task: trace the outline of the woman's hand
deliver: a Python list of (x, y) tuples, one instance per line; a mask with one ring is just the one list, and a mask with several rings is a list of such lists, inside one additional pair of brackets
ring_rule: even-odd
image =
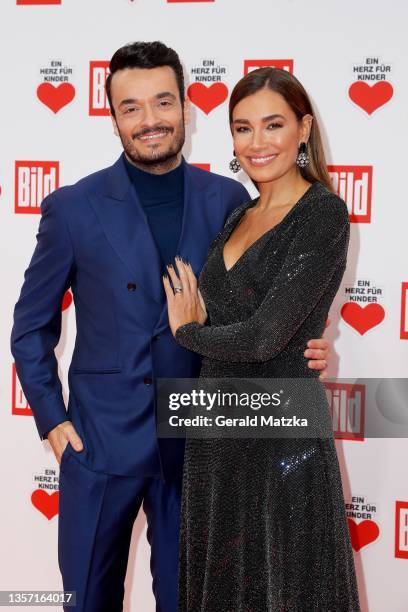
[(197, 280), (192, 269), (190, 264), (184, 262), (178, 257), (175, 258), (178, 275), (172, 265), (167, 266), (169, 277), (163, 275), (163, 283), (166, 294), (168, 306), (169, 324), (174, 337), (178, 328), (186, 323), (195, 322), (203, 324), (207, 318), (207, 314), (203, 298), (197, 286)]

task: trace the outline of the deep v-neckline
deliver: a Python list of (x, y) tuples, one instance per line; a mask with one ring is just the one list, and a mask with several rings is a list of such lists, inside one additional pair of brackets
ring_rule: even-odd
[(224, 269), (227, 274), (231, 272), (252, 249), (256, 245), (263, 239), (278, 228), (280, 226), (287, 220), (309, 192), (319, 182), (312, 183), (299, 199), (279, 222), (260, 236), (253, 242), (249, 246), (241, 255), (230, 268), (226, 267), (224, 255), (224, 249), (226, 244), (234, 231), (239, 225), (244, 217), (247, 210), (255, 205), (259, 201), (259, 197), (250, 202), (243, 208), (237, 221), (226, 235), (221, 246), (221, 257)]

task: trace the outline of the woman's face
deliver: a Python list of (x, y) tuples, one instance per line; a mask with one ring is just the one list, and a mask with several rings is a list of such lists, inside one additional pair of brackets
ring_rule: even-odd
[(300, 122), (294, 113), (281, 95), (266, 88), (241, 100), (234, 109), (232, 128), (234, 149), (241, 166), (253, 181), (258, 183), (274, 181), (294, 169), (300, 143), (308, 141), (312, 119), (312, 115), (305, 115)]

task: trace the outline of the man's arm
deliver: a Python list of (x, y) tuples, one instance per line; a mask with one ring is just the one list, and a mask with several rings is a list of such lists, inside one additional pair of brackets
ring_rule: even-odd
[(15, 360), (17, 373), (24, 392), (34, 416), (40, 438), (45, 439), (50, 431), (60, 424), (67, 421), (67, 415), (62, 393), (62, 387), (58, 375), (58, 365), (54, 350), (60, 339), (62, 314), (61, 307), (64, 294), (71, 284), (71, 280), (75, 265), (72, 243), (60, 203), (54, 194), (47, 197), (41, 204), (42, 215), (37, 236), (37, 245), (26, 273), (20, 296), (14, 310), (14, 323), (11, 336), (11, 350)]

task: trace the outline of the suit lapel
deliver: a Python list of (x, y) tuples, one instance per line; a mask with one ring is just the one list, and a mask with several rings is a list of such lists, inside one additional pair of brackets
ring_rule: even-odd
[[(111, 245), (131, 273), (130, 281), (141, 287), (156, 307), (157, 319), (154, 334), (168, 326), (167, 304), (162, 279), (162, 262), (141, 204), (127, 172), (122, 154), (116, 163), (108, 170), (105, 184), (102, 193), (88, 193), (89, 199), (106, 236)], [(212, 215), (211, 199), (216, 197), (216, 189), (210, 190), (211, 183), (204, 173), (196, 173), (189, 164), (185, 164), (184, 183), (184, 204), (182, 224), (177, 253), (191, 263), (194, 273), (198, 277), (206, 257), (208, 247), (216, 232)]]
[(162, 307), (165, 297), (161, 276), (161, 260), (148, 223), (142, 207), (127, 172), (122, 154), (118, 161), (109, 169), (104, 194), (93, 194), (89, 195), (93, 207), (109, 242), (132, 274), (130, 280), (141, 286), (148, 296)]

